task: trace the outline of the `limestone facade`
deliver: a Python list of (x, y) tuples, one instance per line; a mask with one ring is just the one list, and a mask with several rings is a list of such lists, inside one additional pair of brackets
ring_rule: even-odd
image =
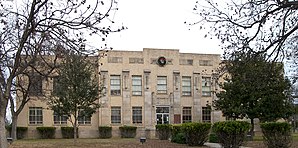
[[(96, 70), (99, 74), (99, 84), (103, 86), (105, 94), (99, 101), (101, 106), (88, 122), (81, 122), (79, 129), (79, 138), (93, 138), (98, 137), (98, 126), (113, 126), (113, 136), (120, 136), (118, 126), (128, 125), (137, 126), (137, 137), (145, 136), (152, 139), (155, 135), (155, 124), (179, 124), (185, 122), (214, 122), (223, 120), (221, 112), (207, 108), (217, 96), (213, 93), (219, 89), (215, 82), (218, 80), (215, 72), (221, 62), (220, 55), (214, 54), (181, 53), (175, 49), (158, 49), (144, 48), (143, 51), (109, 51), (106, 57), (98, 59), (100, 67)], [(61, 138), (60, 126), (71, 126), (70, 122), (63, 123), (61, 122), (54, 122), (54, 117), (53, 112), (47, 108), (46, 101), (38, 99), (33, 99), (25, 106), (18, 119), (18, 126), (23, 126), (28, 127), (27, 138), (37, 138), (37, 131), (34, 129), (38, 126), (56, 126), (56, 138)], [(43, 80), (42, 86), (44, 91), (50, 92), (53, 88), (53, 79)], [(42, 118), (41, 122), (36, 123), (31, 121), (34, 115)]]

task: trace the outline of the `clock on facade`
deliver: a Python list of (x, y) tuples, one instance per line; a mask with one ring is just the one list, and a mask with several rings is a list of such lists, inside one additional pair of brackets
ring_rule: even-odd
[(158, 63), (158, 65), (163, 66), (165, 65), (167, 61), (166, 62), (166, 58), (162, 56), (163, 57), (159, 57), (157, 61)]

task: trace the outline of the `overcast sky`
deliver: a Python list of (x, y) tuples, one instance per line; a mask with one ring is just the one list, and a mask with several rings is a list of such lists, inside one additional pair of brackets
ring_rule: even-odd
[(195, 53), (213, 53), (218, 54), (222, 53), (221, 49), (219, 46), (219, 41), (213, 39), (203, 38), (206, 32), (198, 29), (198, 26), (191, 27), (183, 23), (186, 21), (189, 22), (194, 22), (198, 16), (193, 14), (192, 10), (195, 4), (196, 0), (118, 0), (118, 6), (119, 10), (115, 13), (114, 19), (117, 24), (122, 24), (128, 28), (128, 29), (119, 33), (115, 33), (110, 36), (108, 40), (108, 45), (113, 47), (116, 50), (136, 50), (140, 51), (144, 48), (155, 48), (176, 49), (180, 49), (180, 52)]

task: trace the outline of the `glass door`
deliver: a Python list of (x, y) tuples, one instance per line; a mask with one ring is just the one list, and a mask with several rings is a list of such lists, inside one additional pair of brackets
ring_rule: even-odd
[(169, 107), (156, 107), (156, 118), (157, 124), (169, 124)]

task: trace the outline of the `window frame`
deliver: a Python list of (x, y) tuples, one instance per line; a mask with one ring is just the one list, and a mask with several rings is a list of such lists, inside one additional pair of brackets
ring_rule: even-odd
[(182, 123), (185, 123), (192, 122), (192, 107), (183, 107), (182, 110)]
[[(167, 76), (157, 76), (157, 94), (167, 94)], [(165, 82), (166, 83), (161, 83), (161, 82)], [(164, 88), (166, 89), (163, 89)]]
[(67, 124), (68, 116), (66, 115), (58, 115), (54, 110), (53, 115), (53, 121), (55, 125), (63, 125)]
[(205, 97), (210, 97), (211, 95), (211, 88), (212, 86), (211, 81), (211, 77), (202, 77), (202, 96)]
[(43, 124), (43, 111), (42, 107), (29, 107), (29, 124), (32, 125), (39, 125)]
[[(133, 75), (132, 78), (132, 95), (135, 96), (142, 96), (142, 76), (138, 75)], [(139, 81), (139, 84), (133, 83), (136, 82), (138, 83)], [(135, 89), (136, 88), (138, 89)]]
[(211, 108), (209, 107), (202, 107), (202, 122), (212, 123), (211, 122)]
[[(182, 96), (192, 96), (192, 85), (191, 81), (192, 83), (191, 76), (182, 76), (181, 84), (182, 90), (181, 88), (182, 94)], [(189, 85), (184, 85), (187, 83), (189, 83)]]
[(30, 75), (29, 77), (29, 81), (30, 85), (28, 89), (28, 95), (31, 96), (41, 96), (43, 92), (42, 87), (42, 83), (43, 77), (40, 75), (35, 73), (35, 74)]
[(78, 124), (81, 125), (90, 125), (91, 123), (91, 119), (92, 115), (88, 116), (84, 115), (79, 115), (81, 114), (85, 111), (81, 110), (78, 112), (78, 117), (77, 121), (78, 119)]
[[(121, 124), (122, 120), (121, 122), (121, 107), (119, 106), (112, 106), (111, 109), (111, 124)], [(116, 114), (114, 114), (113, 111), (115, 112), (119, 112)]]
[[(119, 75), (111, 75), (110, 78), (110, 92), (111, 96), (120, 96), (121, 94), (121, 76)], [(118, 80), (118, 84), (117, 82)]]
[(140, 106), (135, 106), (133, 107), (132, 108), (132, 120), (133, 124), (142, 124), (143, 122), (143, 116), (142, 107)]

